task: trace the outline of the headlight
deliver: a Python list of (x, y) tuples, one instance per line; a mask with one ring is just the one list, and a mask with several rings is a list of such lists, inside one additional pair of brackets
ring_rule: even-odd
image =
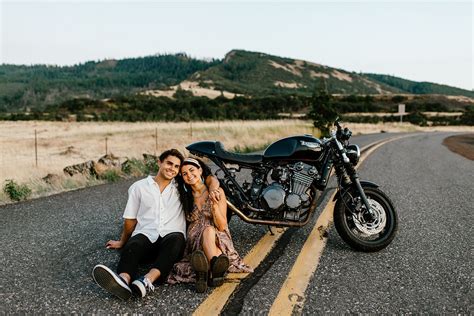
[(353, 144), (346, 146), (346, 154), (350, 161), (353, 166), (355, 166), (358, 164), (360, 156), (360, 149), (358, 145)]

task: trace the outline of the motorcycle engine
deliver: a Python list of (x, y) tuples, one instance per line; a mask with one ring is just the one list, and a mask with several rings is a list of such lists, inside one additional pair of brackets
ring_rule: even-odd
[(265, 188), (262, 192), (260, 198), (261, 203), (268, 209), (275, 211), (279, 211), (284, 210), (283, 217), (289, 220), (299, 220), (300, 211), (310, 206), (310, 197), (308, 194), (308, 190), (314, 180), (320, 177), (316, 167), (300, 162), (290, 165), (280, 166), (274, 169), (271, 174), (271, 178), (274, 182)]

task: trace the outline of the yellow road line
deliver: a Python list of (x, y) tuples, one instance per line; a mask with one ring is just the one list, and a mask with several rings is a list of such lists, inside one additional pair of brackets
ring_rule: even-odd
[(377, 142), (370, 144), (364, 147), (366, 148), (371, 147), (366, 151), (364, 151), (364, 152), (361, 156), (359, 163), (356, 167), (357, 170), (361, 165), (364, 160), (377, 149), (382, 146), (390, 142), (403, 138), (411, 136), (412, 135), (402, 135), (404, 136), (400, 136), (391, 138)]
[[(327, 241), (327, 231), (333, 220), (333, 211), (335, 204), (333, 198), (337, 191), (335, 191), (331, 196), (327, 205), (322, 212), (306, 241), (292, 268), (280, 290), (270, 310), (269, 315), (289, 315), (302, 312), (305, 300), (304, 294), (312, 276), (316, 270)], [(358, 166), (375, 150), (387, 143), (408, 136), (400, 136), (373, 143), (365, 147), (369, 149), (363, 153)]]
[(330, 197), (329, 202), (319, 217), (311, 233), (305, 243), (294, 265), (282, 287), (270, 310), (269, 315), (291, 315), (295, 308), (302, 309), (304, 301), (304, 293), (309, 282), (318, 264), (323, 250), (327, 240), (326, 234), (327, 230), (332, 222), (332, 216), (334, 205), (333, 199), (335, 192)]
[[(224, 284), (220, 287), (216, 288), (212, 292), (201, 304), (194, 312), (193, 315), (211, 315), (219, 314), (224, 307), (230, 297), (239, 284), (241, 279), (246, 277), (249, 273), (229, 273)], [(332, 213), (334, 205), (332, 201), (335, 193), (333, 193), (326, 208), (319, 217), (313, 230), (310, 236), (316, 245), (310, 250), (311, 260), (317, 260), (313, 270), (309, 274), (308, 278), (312, 276), (316, 268), (327, 238), (324, 237), (325, 233), (332, 221)], [(247, 264), (255, 268), (261, 263), (268, 254), (287, 228), (281, 228), (273, 235), (269, 232), (262, 237), (258, 243), (254, 246), (244, 259)], [(370, 153), (388, 141), (381, 141), (373, 143), (366, 147), (377, 144), (367, 152)], [(299, 291), (302, 299), (307, 285), (301, 284), (298, 286), (305, 289)], [(288, 299), (299, 301), (300, 297), (293, 295)], [(368, 156), (365, 152), (360, 161), (359, 165)], [(322, 245), (319, 241), (323, 241)], [(391, 140), (399, 139), (397, 138)]]
[[(225, 284), (213, 290), (211, 294), (201, 304), (194, 312), (193, 315), (197, 316), (202, 315), (215, 315), (219, 314), (236, 288), (239, 284), (241, 279), (245, 278), (249, 274), (245, 273), (231, 273), (227, 276)], [(273, 236), (270, 232), (266, 233), (244, 258), (244, 262), (251, 266), (255, 269), (264, 259), (274, 246), (286, 230), (281, 228), (277, 229), (273, 228), (274, 232)]]

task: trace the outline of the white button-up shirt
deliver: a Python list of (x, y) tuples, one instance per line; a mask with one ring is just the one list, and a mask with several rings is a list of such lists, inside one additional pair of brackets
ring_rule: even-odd
[(153, 243), (161, 236), (162, 237), (170, 233), (176, 232), (180, 232), (185, 236), (186, 227), (185, 216), (180, 200), (176, 183), (173, 179), (162, 192), (152, 176), (146, 178), (136, 182), (128, 189), (128, 201), (123, 216), (126, 219), (136, 219), (137, 223), (132, 235), (143, 234)]

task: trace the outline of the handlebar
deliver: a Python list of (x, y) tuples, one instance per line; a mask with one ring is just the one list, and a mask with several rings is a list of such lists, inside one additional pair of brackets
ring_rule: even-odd
[(337, 128), (336, 133), (336, 138), (341, 141), (344, 141), (349, 140), (350, 136), (351, 138), (352, 133), (347, 127), (343, 129), (339, 122), (339, 117), (337, 117), (334, 123), (334, 124)]
[(336, 132), (333, 131), (331, 137), (328, 141), (334, 141), (338, 149), (341, 154), (344, 163), (349, 163), (350, 161), (348, 157), (347, 156), (346, 151), (344, 147), (341, 142), (343, 142), (347, 140), (351, 137), (352, 133), (348, 128), (346, 128), (342, 129), (341, 125), (339, 123), (339, 117), (335, 120), (334, 124), (337, 128)]

